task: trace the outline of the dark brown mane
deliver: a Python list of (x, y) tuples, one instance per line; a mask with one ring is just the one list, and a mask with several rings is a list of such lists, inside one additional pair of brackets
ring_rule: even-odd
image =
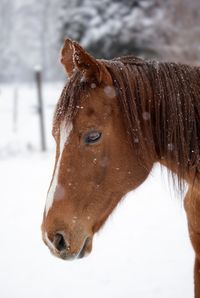
[[(158, 160), (165, 159), (167, 163), (176, 163), (177, 167), (179, 181), (186, 176), (183, 174), (193, 169), (197, 176), (199, 171), (200, 148), (200, 68), (172, 63), (159, 63), (155, 61), (145, 61), (135, 57), (129, 56), (119, 58), (109, 61), (101, 60), (106, 66), (112, 77), (121, 109), (122, 113), (125, 117), (125, 121), (133, 149), (137, 150), (138, 156), (145, 165), (145, 158), (150, 153), (149, 148), (153, 148), (156, 153)], [(56, 110), (55, 117), (60, 119), (65, 117), (72, 119), (80, 104), (80, 93), (85, 91), (89, 87), (86, 83), (81, 81), (81, 74), (77, 71), (73, 77), (65, 87), (63, 91)]]

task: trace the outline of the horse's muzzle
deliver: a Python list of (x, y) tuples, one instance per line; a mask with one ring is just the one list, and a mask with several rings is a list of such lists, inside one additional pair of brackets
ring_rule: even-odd
[(85, 237), (80, 246), (78, 249), (74, 249), (67, 239), (67, 238), (64, 233), (65, 232), (57, 232), (57, 233), (52, 236), (54, 237), (48, 237), (47, 233), (43, 234), (43, 239), (45, 243), (49, 248), (53, 255), (60, 258), (64, 260), (71, 260), (78, 259), (82, 258), (86, 256), (91, 252), (92, 248), (92, 237)]

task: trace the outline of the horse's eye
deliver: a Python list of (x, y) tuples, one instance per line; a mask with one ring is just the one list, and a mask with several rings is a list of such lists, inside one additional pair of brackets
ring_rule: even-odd
[(86, 144), (92, 144), (98, 142), (101, 137), (102, 133), (97, 131), (94, 131), (87, 133), (84, 138), (85, 145)]

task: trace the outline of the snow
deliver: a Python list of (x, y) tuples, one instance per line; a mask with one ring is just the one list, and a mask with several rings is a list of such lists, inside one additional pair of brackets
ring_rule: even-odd
[(104, 93), (110, 98), (114, 98), (116, 95), (115, 89), (111, 86), (106, 86), (104, 89)]
[(144, 120), (149, 120), (150, 118), (150, 113), (148, 112), (143, 112), (143, 114), (142, 115)]
[[(189, 240), (185, 215), (181, 200), (177, 198), (169, 188), (165, 169), (161, 174), (160, 167), (156, 166), (145, 183), (137, 190), (127, 195), (116, 209), (100, 232), (95, 236), (92, 253), (86, 258), (72, 262), (60, 260), (52, 256), (47, 248), (42, 242), (40, 229), (47, 192), (53, 171), (55, 148), (51, 134), (51, 129), (50, 125), (53, 112), (53, 107), (61, 90), (59, 85), (49, 85), (44, 88), (46, 129), (48, 136), (48, 153), (39, 153), (39, 137), (37, 123), (37, 115), (35, 111), (34, 86), (19, 87), (20, 112), (17, 133), (12, 131), (12, 112), (13, 88), (7, 87), (2, 87), (0, 97), (0, 167), (1, 193), (0, 226), (1, 243), (0, 250), (0, 298), (33, 298), (37, 297), (48, 298), (63, 297), (78, 298), (82, 297), (93, 298), (107, 297), (112, 298), (148, 298), (193, 298), (193, 264), (194, 254)], [(13, 149), (8, 152), (6, 148), (10, 148), (10, 144)]]
[(45, 80), (59, 80), (64, 77), (59, 62), (59, 52), (63, 44), (63, 40), (68, 37), (80, 42), (90, 53), (99, 58), (112, 58), (128, 54), (136, 54), (148, 58), (152, 57), (164, 60), (186, 63), (199, 64), (200, 33), (199, 18), (200, 4), (199, 0), (188, 1), (172, 0), (141, 0), (137, 1), (101, 0), (62, 0), (58, 1), (50, 0), (39, 1), (35, 0), (21, 0), (1, 0), (0, 11), (0, 27), (4, 29), (0, 31), (0, 51), (1, 55), (0, 64), (0, 79), (5, 82), (22, 81), (32, 81), (34, 74), (34, 66), (38, 64), (42, 67)]

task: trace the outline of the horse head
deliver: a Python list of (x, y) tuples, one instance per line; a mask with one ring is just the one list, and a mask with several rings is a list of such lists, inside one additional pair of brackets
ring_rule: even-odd
[(48, 191), (42, 226), (43, 240), (54, 255), (63, 259), (73, 259), (85, 256), (91, 251), (93, 236), (101, 227), (121, 199), (126, 194), (140, 185), (148, 175), (152, 166), (151, 162), (147, 168), (143, 166), (134, 152), (129, 139), (124, 117), (118, 99), (118, 92), (114, 86), (112, 76), (104, 60), (97, 60), (87, 53), (79, 44), (67, 39), (61, 53), (61, 60), (69, 79), (63, 91), (56, 108), (53, 125), (53, 136), (56, 142), (56, 157), (52, 180)]

